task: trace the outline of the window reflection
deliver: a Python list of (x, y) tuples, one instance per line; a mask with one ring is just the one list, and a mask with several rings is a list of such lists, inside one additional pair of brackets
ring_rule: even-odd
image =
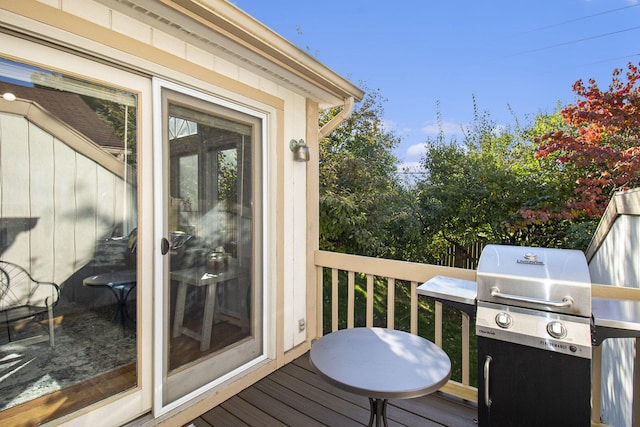
[(137, 95), (122, 90), (6, 60), (0, 58), (0, 94), (11, 93), (15, 99), (0, 98), (0, 259), (19, 266), (37, 282), (51, 282), (58, 285), (60, 296), (52, 311), (54, 344), (32, 338), (48, 333), (49, 315), (45, 313), (14, 315), (29, 299), (10, 272), (1, 272), (0, 312), (3, 323), (0, 328), (0, 358), (7, 363), (0, 364), (0, 418), (13, 407), (38, 399), (46, 399), (47, 405), (31, 405), (41, 411), (55, 407), (56, 413), (45, 414), (44, 419), (58, 417), (136, 385), (137, 221)]

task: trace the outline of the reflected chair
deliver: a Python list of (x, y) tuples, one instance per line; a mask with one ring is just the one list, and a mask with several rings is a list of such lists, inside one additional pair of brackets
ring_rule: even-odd
[(54, 331), (53, 308), (58, 302), (60, 293), (58, 284), (50, 282), (43, 282), (33, 279), (28, 272), (18, 265), (4, 261), (0, 261), (0, 320), (6, 324), (9, 341), (12, 342), (10, 323), (26, 319), (39, 317), (46, 314), (48, 321), (48, 328), (49, 336), (43, 335), (26, 338), (13, 342), (29, 343), (42, 342), (48, 339), (50, 346), (54, 348)]

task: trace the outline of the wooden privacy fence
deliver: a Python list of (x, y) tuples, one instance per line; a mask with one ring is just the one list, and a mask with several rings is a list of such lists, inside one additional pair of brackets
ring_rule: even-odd
[(450, 246), (447, 251), (447, 254), (443, 260), (438, 264), (444, 266), (475, 270), (477, 269), (477, 265), (482, 251), (486, 244), (485, 242), (477, 242), (467, 247), (463, 247), (455, 244)]

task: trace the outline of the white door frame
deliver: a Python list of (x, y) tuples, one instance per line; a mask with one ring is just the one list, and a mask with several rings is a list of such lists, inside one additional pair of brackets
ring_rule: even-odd
[[(154, 261), (154, 355), (154, 372), (153, 415), (158, 417), (217, 387), (236, 376), (272, 357), (272, 338), (268, 334), (270, 322), (267, 318), (269, 301), (267, 285), (268, 269), (268, 253), (266, 233), (267, 225), (267, 160), (266, 143), (268, 131), (269, 113), (207, 94), (160, 78), (152, 78), (153, 98), (153, 112), (154, 192)], [(164, 143), (162, 96), (162, 89), (167, 89), (258, 118), (262, 123), (262, 134), (259, 138), (262, 151), (261, 161), (262, 171), (261, 187), (260, 191), (262, 208), (262, 236), (258, 236), (261, 242), (262, 260), (255, 260), (262, 263), (261, 285), (262, 289), (261, 319), (262, 351), (260, 356), (218, 378), (171, 402), (164, 402), (164, 348), (166, 319), (164, 283), (166, 275), (164, 258), (160, 250), (161, 240), (167, 236), (166, 227), (168, 220), (166, 199), (164, 171), (167, 164)]]

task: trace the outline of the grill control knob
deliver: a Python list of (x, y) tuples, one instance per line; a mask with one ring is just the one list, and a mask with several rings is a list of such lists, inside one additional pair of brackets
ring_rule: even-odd
[(512, 318), (508, 313), (504, 312), (501, 312), (496, 315), (495, 320), (497, 325), (503, 329), (507, 329), (511, 327), (512, 323)]
[(566, 337), (567, 333), (567, 331), (565, 327), (561, 322), (557, 321), (552, 321), (547, 324), (547, 331), (550, 336), (557, 339), (562, 339)]

